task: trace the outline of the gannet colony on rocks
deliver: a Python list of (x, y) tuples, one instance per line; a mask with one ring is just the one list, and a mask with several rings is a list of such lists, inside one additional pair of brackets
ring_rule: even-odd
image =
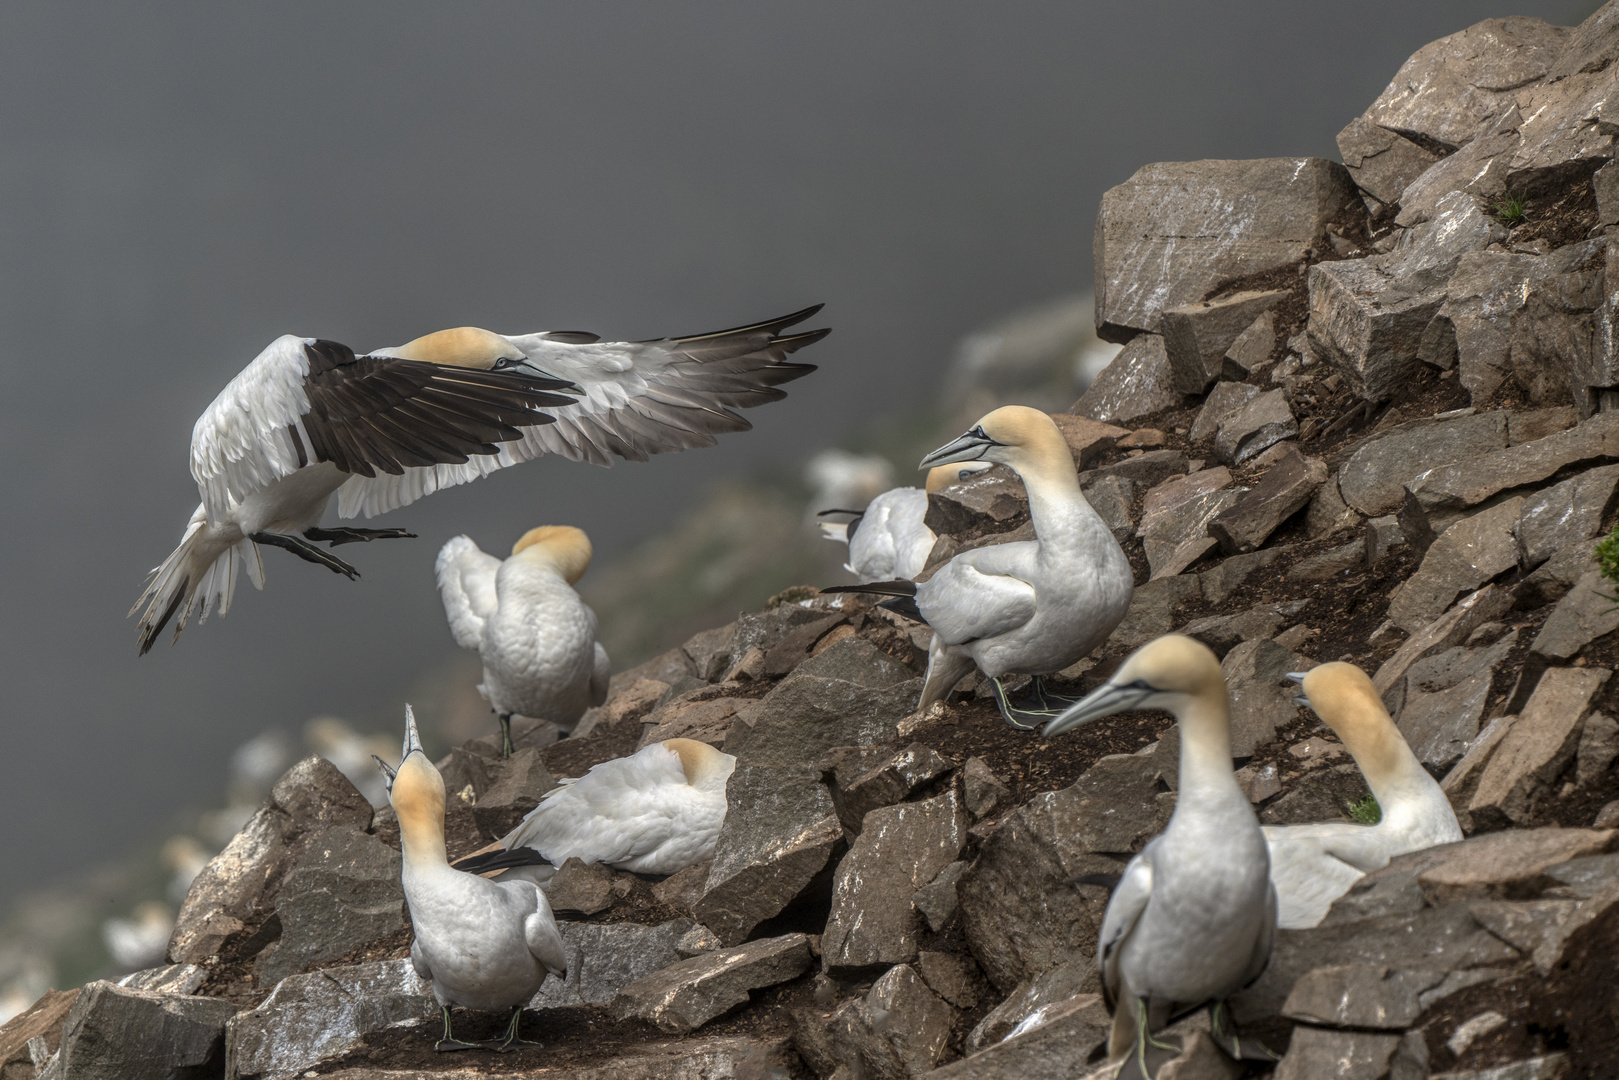
[[(189, 887), (162, 966), (46, 996), (0, 1029), (0, 1077), (404, 1078), (430, 1076), (977, 1078), (1578, 1078), (1616, 1075), (1619, 897), (1619, 614), (1593, 550), (1619, 520), (1619, 1), (1569, 29), (1526, 18), (1491, 19), (1424, 47), (1338, 139), (1341, 157), (1149, 163), (1102, 198), (1095, 233), (1096, 327), (1123, 350), (1066, 412), (1007, 401), (923, 461), (958, 473), (845, 529), (858, 592), (798, 588), (600, 684), (595, 623), (571, 589), (588, 558), (582, 534), (549, 532), (502, 562), (458, 540), (438, 566), (456, 642), (481, 654), (490, 702), (511, 728), (428, 761), (412, 732), (387, 805), (375, 809), (323, 758), (300, 761)], [(143, 646), (169, 621), (228, 600), (236, 560), (257, 577), (259, 543), (344, 569), (313, 543), (399, 535), (319, 528), (332, 493), (342, 514), (376, 513), (546, 451), (597, 461), (705, 444), (806, 369), (783, 358), (820, 334), (781, 335), (805, 313), (728, 334), (634, 345), (457, 330), (363, 357), (317, 339), (283, 338), (238, 378), (199, 423), (193, 461), (204, 503), (146, 597)], [(855, 549), (888, 529), (879, 573)]]

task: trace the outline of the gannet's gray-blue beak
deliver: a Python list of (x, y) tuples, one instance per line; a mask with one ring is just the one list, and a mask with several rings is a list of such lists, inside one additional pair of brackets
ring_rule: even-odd
[[(422, 746), (411, 706), (406, 704), (406, 731), (402, 746), (401, 765), (414, 752), (425, 752)], [(371, 756), (387, 779), (387, 786), (390, 793), (398, 772), (376, 755)]]
[(1093, 720), (1117, 713), (1140, 708), (1145, 701), (1158, 691), (1140, 679), (1121, 685), (1106, 683), (1050, 721), (1043, 730), (1043, 735), (1049, 737)]
[(919, 469), (929, 469), (938, 465), (981, 460), (984, 454), (992, 447), (1004, 445), (991, 438), (980, 424), (958, 438), (926, 455), (919, 465)]
[[(1302, 685), (1307, 673), (1299, 672), (1290, 672), (1286, 674), (1286, 678), (1301, 686)], [(1311, 707), (1310, 702), (1307, 695), (1302, 694), (1296, 695), (1291, 699), (1298, 705), (1305, 707)]]
[(571, 380), (563, 379), (535, 366), (526, 360), (517, 364), (515, 369), (538, 378), (551, 381), (557, 385), (546, 388), (553, 390), (580, 395), (585, 394), (583, 388)]

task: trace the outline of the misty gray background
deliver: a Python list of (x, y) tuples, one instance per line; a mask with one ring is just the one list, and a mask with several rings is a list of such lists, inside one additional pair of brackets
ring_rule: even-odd
[[(497, 551), (535, 523), (577, 523), (593, 536), (600, 560), (658, 532), (711, 482), (769, 465), (790, 468), (861, 419), (925, 401), (958, 336), (1015, 308), (1089, 287), (1092, 222), (1100, 193), (1149, 161), (1336, 153), (1334, 138), (1420, 45), (1491, 15), (1526, 14), (1575, 23), (1595, 5), (1580, 2), (1136, 3), (616, 3), (72, 4), (54, 0), (0, 10), (0, 505), (4, 512), (0, 751), (0, 898), (121, 852), (179, 809), (217, 800), (229, 751), (256, 732), (329, 712), (367, 723), (398, 716), (408, 687), (452, 648), (430, 572), (438, 545), (462, 530)], [(365, 576), (355, 584), (267, 548), (265, 593), (241, 583), (234, 610), (137, 660), (129, 609), (147, 571), (170, 551), (198, 497), (186, 465), (192, 422), (228, 379), (277, 334), (321, 335), (365, 350), (462, 323), (510, 332), (572, 328), (631, 338), (704, 331), (772, 316), (817, 301), (835, 334), (803, 356), (822, 366), (720, 447), (606, 469), (546, 459), (432, 497), (376, 522), (413, 528), (422, 538), (343, 549)]]

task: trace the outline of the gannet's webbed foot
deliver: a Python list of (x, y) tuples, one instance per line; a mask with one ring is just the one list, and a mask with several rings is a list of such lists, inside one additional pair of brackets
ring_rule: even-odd
[(1118, 1007), (1135, 1009), (1135, 1037), (1131, 1041), (1130, 1048), (1115, 1076), (1115, 1080), (1153, 1080), (1162, 1064), (1181, 1054), (1182, 1047), (1175, 1043), (1166, 1042), (1153, 1037), (1146, 1003), (1137, 998), (1121, 1003)]
[(513, 714), (509, 712), (500, 712), (498, 716), (502, 734), (502, 758), (510, 758), (514, 752), (514, 746), (511, 735), (511, 719)]
[(248, 538), (257, 543), (282, 548), (309, 562), (323, 566), (352, 580), (360, 576), (356, 568), (342, 560), (322, 550), (303, 538), (277, 533), (261, 532), (253, 534)]
[(470, 1049), (484, 1048), (483, 1044), (465, 1042), (454, 1038), (451, 1028), (450, 1009), (448, 1005), (441, 1005), (443, 1021), (443, 1035), (434, 1045), (435, 1051), (446, 1052)]
[(1233, 1059), (1273, 1063), (1282, 1059), (1256, 1039), (1241, 1037), (1236, 1030), (1223, 1001), (1215, 1001), (1208, 1006), (1210, 1021), (1210, 1035), (1213, 1041)]
[(520, 1002), (514, 1009), (503, 1039), (489, 1044), (498, 1051), (504, 1052), (516, 1046), (543, 1046), (540, 1042), (520, 1038), (518, 1034), (523, 1006)]
[(378, 539), (407, 538), (416, 538), (417, 534), (401, 529), (373, 529), (341, 527), (331, 529), (312, 527), (304, 531), (305, 538), (315, 542), (326, 541), (332, 547), (355, 542), (367, 542)]
[(1046, 690), (1042, 676), (1033, 676), (1028, 694), (1016, 703), (1011, 702), (999, 677), (991, 680), (995, 700), (1003, 718), (1009, 725), (1022, 730), (1032, 730), (1038, 728), (1064, 711), (1078, 699), (1065, 698)]

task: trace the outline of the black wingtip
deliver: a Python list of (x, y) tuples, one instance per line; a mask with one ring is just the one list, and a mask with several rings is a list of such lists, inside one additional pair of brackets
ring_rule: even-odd
[(824, 593), (865, 593), (879, 595), (901, 597), (915, 597), (917, 586), (915, 582), (903, 579), (852, 585), (833, 586), (820, 589)]
[(494, 851), (479, 855), (469, 856), (452, 864), (452, 868), (469, 873), (478, 874), (530, 865), (545, 865), (549, 862), (536, 850), (526, 847), (518, 847), (510, 850)]

